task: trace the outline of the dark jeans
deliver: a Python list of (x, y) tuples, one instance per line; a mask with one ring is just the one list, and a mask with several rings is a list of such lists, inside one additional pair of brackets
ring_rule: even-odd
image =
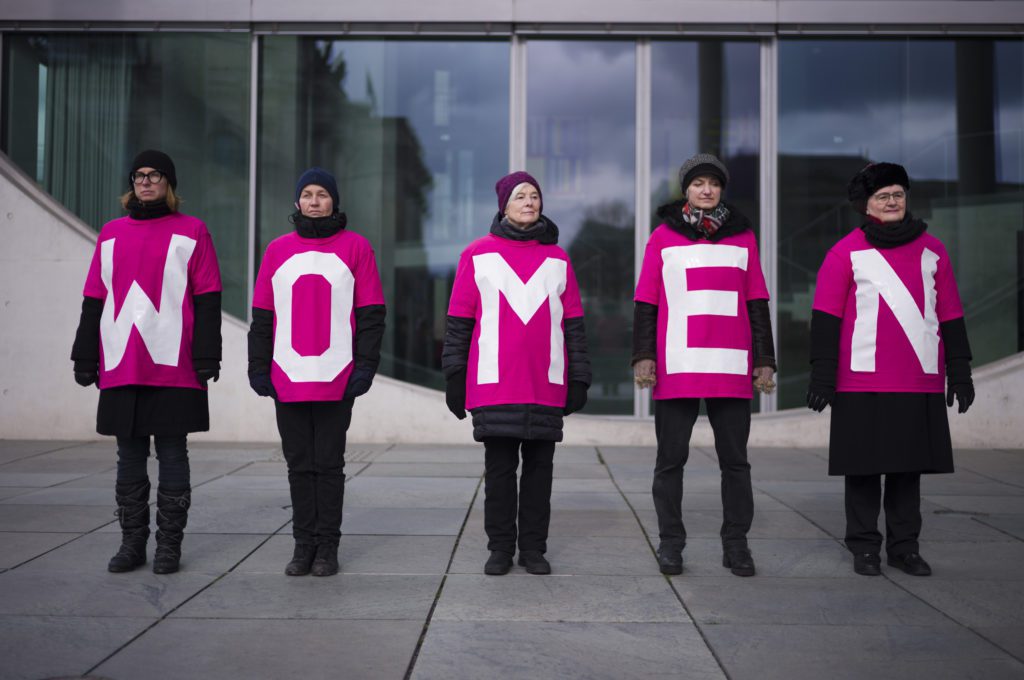
[[(514, 554), (518, 540), (519, 550), (545, 552), (550, 519), (550, 507), (555, 441), (535, 440), (501, 437), (489, 437), (484, 440), (485, 452), (485, 528), (488, 538), (488, 549)], [(521, 447), (523, 468), (517, 494), (517, 475)]]
[[(734, 398), (706, 398), (707, 412), (713, 430), (721, 475), (721, 491), (723, 518), (720, 534), (725, 549), (748, 547), (746, 536), (752, 524), (754, 510), (750, 470), (746, 449), (751, 419), (750, 400)], [(695, 398), (655, 400), (655, 423), (658, 446), (652, 491), (658, 519), (661, 546), (680, 550), (686, 546), (686, 532), (682, 519), (683, 469), (688, 459), (690, 438), (699, 410), (699, 399)]]
[(311, 402), (275, 402), (278, 428), (287, 465), (293, 516), (293, 535), (297, 543), (313, 544), (320, 543), (337, 545), (340, 540), (345, 482), (344, 457), (347, 430), (350, 424), (353, 400)]
[(882, 536), (877, 527), (880, 505), (884, 505), (886, 530), (885, 541), (887, 554), (891, 556), (920, 552), (918, 540), (922, 525), (920, 509), (920, 473), (891, 473), (885, 475), (884, 498), (881, 487), (881, 475), (851, 475), (845, 477), (846, 545), (852, 553), (880, 553)]
[[(159, 485), (168, 490), (182, 490), (190, 488), (190, 470), (187, 446), (187, 434), (166, 436), (154, 435), (153, 440), (158, 461)], [(150, 436), (128, 437), (117, 436), (116, 440), (118, 449), (117, 474), (116, 483), (126, 484), (148, 481), (147, 462), (150, 452)]]

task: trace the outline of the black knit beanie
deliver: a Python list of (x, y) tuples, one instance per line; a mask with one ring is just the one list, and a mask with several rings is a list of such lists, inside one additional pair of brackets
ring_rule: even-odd
[(135, 158), (131, 166), (128, 175), (130, 189), (134, 187), (132, 176), (139, 168), (146, 167), (150, 167), (155, 170), (159, 171), (165, 175), (171, 188), (176, 189), (177, 185), (176, 173), (174, 164), (171, 158), (166, 154), (157, 150), (146, 150), (139, 153)]
[(862, 169), (848, 183), (848, 197), (851, 204), (858, 213), (866, 214), (867, 200), (880, 189), (888, 186), (901, 185), (908, 193), (910, 189), (910, 182), (905, 168), (898, 164), (886, 162), (871, 163)]

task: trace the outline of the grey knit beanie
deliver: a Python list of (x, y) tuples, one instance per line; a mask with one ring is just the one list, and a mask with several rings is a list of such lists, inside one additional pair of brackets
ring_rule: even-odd
[(725, 165), (714, 155), (707, 153), (699, 153), (684, 162), (679, 171), (679, 178), (684, 195), (687, 188), (696, 177), (703, 175), (709, 175), (718, 179), (724, 189), (729, 180), (729, 174)]

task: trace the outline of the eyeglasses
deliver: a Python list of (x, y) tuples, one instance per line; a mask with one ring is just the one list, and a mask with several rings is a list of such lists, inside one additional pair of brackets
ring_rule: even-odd
[(160, 183), (164, 177), (164, 173), (155, 170), (148, 173), (134, 172), (131, 174), (131, 178), (134, 184), (138, 185), (143, 183), (147, 179), (153, 184)]
[(906, 198), (906, 193), (901, 191), (899, 192), (886, 193), (873, 195), (871, 199), (881, 204), (888, 204), (891, 199), (898, 203), (904, 201)]

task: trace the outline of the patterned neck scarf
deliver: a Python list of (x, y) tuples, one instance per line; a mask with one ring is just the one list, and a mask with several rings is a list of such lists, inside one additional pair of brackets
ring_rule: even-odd
[(704, 211), (698, 208), (694, 208), (688, 203), (683, 206), (683, 220), (696, 230), (707, 238), (713, 236), (727, 219), (730, 213), (729, 209), (721, 201), (715, 208), (710, 211)]

